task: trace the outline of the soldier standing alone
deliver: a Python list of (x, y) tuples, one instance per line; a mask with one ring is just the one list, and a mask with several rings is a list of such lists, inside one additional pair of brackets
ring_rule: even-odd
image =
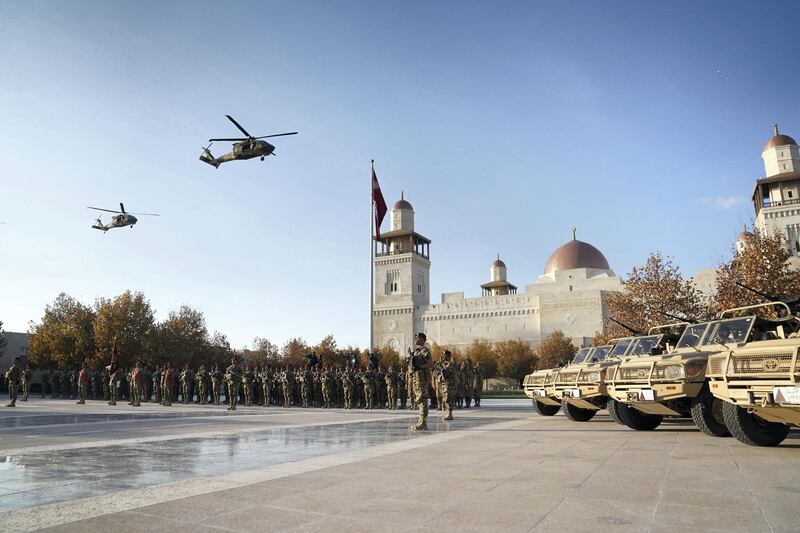
[(84, 404), (87, 396), (87, 392), (91, 382), (90, 376), (85, 363), (83, 363), (80, 371), (78, 375), (78, 399), (77, 404)]
[(416, 348), (411, 355), (411, 364), (414, 399), (415, 403), (419, 406), (419, 419), (417, 423), (409, 428), (412, 431), (427, 430), (428, 402), (428, 397), (431, 379), (431, 371), (433, 367), (432, 355), (429, 348), (425, 345), (426, 341), (426, 335), (420, 332), (416, 335), (415, 340)]
[(17, 391), (18, 383), (21, 377), (21, 373), (19, 366), (20, 358), (16, 357), (10, 367), (5, 374), (8, 385), (10, 402), (6, 407), (14, 407), (17, 399)]

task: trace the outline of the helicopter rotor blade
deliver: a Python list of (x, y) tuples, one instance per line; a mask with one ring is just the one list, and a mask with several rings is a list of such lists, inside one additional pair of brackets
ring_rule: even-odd
[(234, 119), (229, 115), (226, 115), (227, 118), (245, 135), (249, 138), (252, 138), (252, 135), (251, 135)]
[(221, 138), (209, 139), (209, 142), (222, 141), (227, 141), (238, 142), (250, 140), (249, 136), (248, 138)]
[(91, 209), (113, 213), (121, 213), (120, 211), (104, 209), (103, 208), (99, 208), (88, 206), (86, 207), (90, 209)]
[(298, 132), (288, 132), (290, 133), (285, 133), (269, 135), (265, 136), (255, 137), (255, 139), (261, 139), (275, 137), (283, 136), (294, 135), (298, 134)]
[(152, 216), (160, 216), (160, 214), (146, 213), (128, 213), (126, 214), (134, 215), (143, 216), (141, 215)]
[(120, 202), (120, 208), (122, 213), (126, 213), (125, 212), (124, 206), (122, 202)]

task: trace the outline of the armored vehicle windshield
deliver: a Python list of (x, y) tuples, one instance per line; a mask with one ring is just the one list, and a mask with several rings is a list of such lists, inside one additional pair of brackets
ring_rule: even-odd
[(608, 357), (614, 357), (619, 358), (625, 355), (628, 349), (636, 338), (625, 338), (618, 340)]
[(712, 323), (704, 344), (718, 343), (723, 345), (729, 343), (736, 344), (744, 342), (747, 338), (755, 320), (754, 316), (735, 318)]
[(584, 362), (589, 354), (592, 350), (592, 348), (580, 348), (577, 352), (572, 362), (574, 364), (580, 364)]
[(636, 339), (635, 343), (627, 355), (630, 356), (646, 356), (651, 355), (653, 348), (658, 347), (664, 335), (653, 335)]
[(703, 323), (690, 326), (685, 329), (683, 334), (676, 345), (676, 349), (696, 347), (700, 345), (704, 335), (709, 326), (709, 323)]
[(607, 357), (612, 348), (612, 345), (603, 345), (595, 348), (587, 358), (585, 362), (590, 363), (600, 362), (604, 361)]

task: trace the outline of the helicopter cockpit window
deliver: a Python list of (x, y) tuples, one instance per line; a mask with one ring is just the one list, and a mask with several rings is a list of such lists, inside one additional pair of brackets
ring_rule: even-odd
[(588, 358), (586, 362), (592, 363), (593, 362), (600, 362), (604, 361), (607, 357), (613, 346), (600, 346), (595, 348)]
[(626, 339), (622, 339), (617, 342), (610, 354), (611, 357), (620, 357), (624, 356), (631, 344), (635, 340), (632, 338), (628, 338)]
[(593, 348), (580, 348), (577, 352), (572, 362), (574, 364), (579, 364), (583, 363), (589, 353)]
[(647, 356), (651, 354), (651, 350), (659, 345), (659, 344), (664, 335), (654, 335), (650, 336), (642, 337), (636, 340), (636, 343), (627, 355), (642, 356)]
[(728, 344), (730, 343), (737, 344), (745, 341), (756, 318), (751, 316), (749, 317), (735, 318), (713, 323), (704, 344), (710, 344), (717, 343)]

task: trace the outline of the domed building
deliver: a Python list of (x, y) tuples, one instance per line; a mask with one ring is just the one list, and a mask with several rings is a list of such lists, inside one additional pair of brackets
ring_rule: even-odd
[(753, 203), (756, 213), (755, 228), (764, 235), (782, 233), (786, 239), (788, 247), (794, 258), (793, 264), (800, 267), (800, 194), (800, 147), (792, 137), (780, 133), (776, 123), (773, 136), (767, 141), (762, 152), (766, 177), (757, 180), (752, 196)]
[(450, 292), (442, 294), (440, 303), (430, 303), (429, 291), (430, 261), (430, 240), (415, 232), (413, 206), (403, 197), (393, 205), (390, 215), (390, 230), (376, 239), (373, 325), (375, 342), (378, 347), (389, 346), (403, 353), (412, 346), (415, 332), (425, 332), (429, 341), (444, 345), (466, 347), (478, 338), (492, 342), (521, 339), (535, 347), (542, 339), (558, 329), (580, 346), (586, 345), (602, 327), (604, 309), (603, 301), (607, 292), (621, 290), (621, 282), (611, 269), (604, 254), (593, 245), (574, 238), (555, 249), (544, 264), (544, 274), (525, 286), (521, 294), (509, 278), (507, 265), (499, 256), (489, 264), (489, 281), (480, 285), (481, 297), (467, 297), (464, 292)]

